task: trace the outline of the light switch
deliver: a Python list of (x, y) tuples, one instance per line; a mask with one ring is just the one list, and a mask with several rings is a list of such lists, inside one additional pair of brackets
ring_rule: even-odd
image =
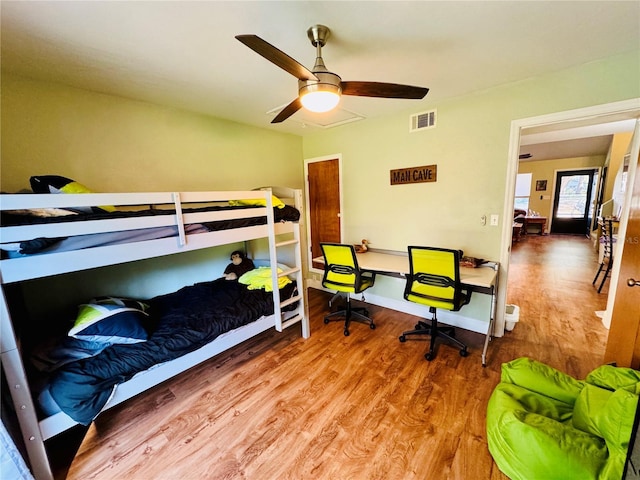
[(490, 217), (490, 225), (493, 226), (498, 226), (499, 220), (499, 215), (497, 214), (492, 214)]

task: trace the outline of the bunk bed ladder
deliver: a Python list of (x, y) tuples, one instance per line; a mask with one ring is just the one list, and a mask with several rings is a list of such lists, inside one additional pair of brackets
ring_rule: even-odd
[(11, 319), (6, 300), (4, 289), (0, 288), (1, 299), (0, 314), (0, 328), (1, 336), (0, 340), (1, 362), (6, 378), (27, 453), (33, 474), (37, 480), (54, 480), (38, 421), (26, 375), (21, 359), (17, 341), (11, 327)]
[(179, 242), (180, 247), (186, 245), (186, 239), (184, 219), (182, 209), (182, 204), (180, 194), (179, 192), (173, 192), (172, 196), (173, 198), (176, 215), (176, 222), (178, 230)]
[[(279, 278), (286, 276), (295, 277), (297, 288), (296, 294), (290, 298), (282, 300), (278, 288), (274, 288), (274, 305), (275, 327), (278, 332), (301, 321), (303, 338), (310, 337), (309, 323), (306, 317), (306, 311), (304, 291), (304, 280), (301, 266), (302, 264), (300, 243), (301, 239), (300, 232), (300, 225), (296, 222), (293, 229), (293, 238), (278, 242), (276, 238), (271, 194), (269, 192), (267, 199), (267, 214), (269, 227), (269, 244), (270, 262), (272, 266), (278, 265), (278, 248), (294, 246), (295, 256), (295, 266), (279, 273), (277, 268), (272, 268), (272, 285), (278, 285)], [(283, 311), (283, 308), (297, 302), (297, 307), (292, 311)], [(296, 197), (296, 205), (301, 205), (302, 199)]]

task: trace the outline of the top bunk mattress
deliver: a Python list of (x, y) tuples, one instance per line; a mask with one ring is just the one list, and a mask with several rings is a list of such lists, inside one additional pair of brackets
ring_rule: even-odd
[(292, 190), (294, 198), (286, 197), (286, 203), (269, 191), (263, 190), (196, 192), (98, 193), (54, 195), (48, 194), (3, 194), (0, 198), (0, 248), (2, 255), (0, 263), (3, 284), (168, 255), (293, 232), (295, 223), (299, 220), (302, 195), (301, 190)]
[[(135, 242), (160, 238), (173, 237), (179, 234), (177, 225), (128, 230), (118, 230), (99, 233), (60, 237), (38, 237), (20, 241), (0, 244), (3, 251), (10, 252), (9, 257), (76, 250), (95, 247)], [(54, 216), (40, 209), (33, 210), (2, 211), (0, 222), (2, 226), (13, 226), (55, 224), (112, 219), (137, 218), (170, 215), (175, 215), (175, 210), (159, 209), (151, 209), (128, 211), (114, 211), (72, 212)], [(267, 216), (258, 216), (230, 218), (220, 220), (189, 224), (185, 225), (185, 233), (192, 234), (267, 224)], [(297, 222), (301, 214), (294, 206), (284, 205), (280, 208), (273, 208), (275, 222), (282, 222), (286, 221)], [(181, 213), (197, 213), (247, 210), (256, 208), (249, 206), (211, 206), (199, 208), (185, 209)]]

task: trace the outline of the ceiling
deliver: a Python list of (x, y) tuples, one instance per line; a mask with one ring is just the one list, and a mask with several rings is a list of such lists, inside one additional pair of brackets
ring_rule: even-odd
[(589, 119), (577, 125), (573, 125), (569, 123), (564, 123), (560, 126), (554, 125), (541, 128), (533, 128), (527, 129), (521, 134), (520, 143), (520, 153), (521, 161), (532, 161), (561, 159), (600, 155), (607, 156), (614, 134), (619, 133), (633, 132), (635, 124), (635, 117), (638, 112), (629, 112), (624, 114), (613, 115), (602, 118)]
[[(401, 112), (418, 113), (429, 110), (445, 99), (468, 94), (638, 49), (640, 42), (640, 1), (310, 1), (5, 1), (1, 1), (1, 69), (22, 76), (58, 82), (85, 89), (192, 111), (301, 136), (337, 124)], [(339, 110), (329, 114), (311, 114), (301, 110), (281, 124), (270, 124), (277, 111), (297, 96), (297, 80), (234, 39), (237, 34), (256, 34), (311, 69), (316, 52), (307, 37), (306, 28), (319, 23), (330, 27), (332, 34), (322, 52), (327, 67), (345, 80), (389, 82), (429, 87), (431, 92), (422, 100), (399, 100), (343, 96)], [(601, 150), (606, 138), (592, 141)], [(585, 140), (570, 146), (584, 148)]]

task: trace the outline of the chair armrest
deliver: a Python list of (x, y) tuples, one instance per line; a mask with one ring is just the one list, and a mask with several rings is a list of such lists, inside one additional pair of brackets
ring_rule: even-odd
[(375, 271), (365, 270), (361, 270), (361, 276), (363, 279), (367, 279), (374, 280), (376, 275), (376, 273)]

